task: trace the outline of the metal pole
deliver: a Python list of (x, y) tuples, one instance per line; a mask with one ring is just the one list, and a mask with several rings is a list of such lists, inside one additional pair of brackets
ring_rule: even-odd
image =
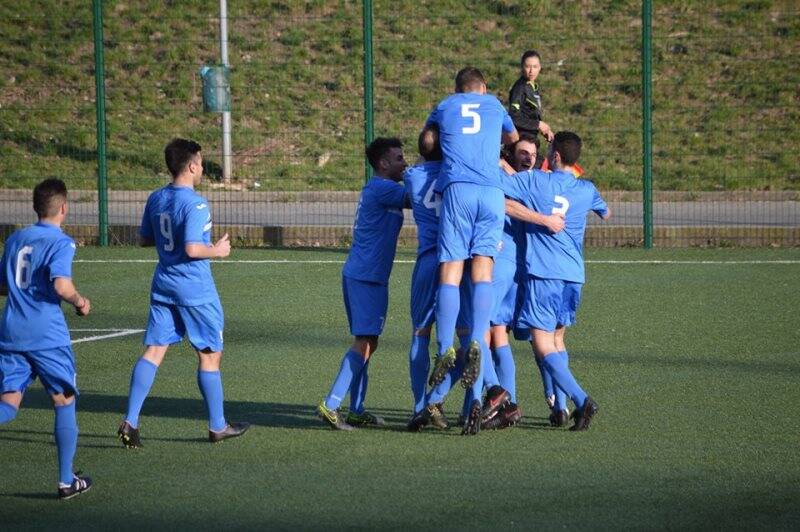
[[(372, 0), (363, 0), (363, 37), (364, 59), (364, 111), (365, 127), (364, 131), (365, 145), (370, 144), (374, 137), (373, 96), (373, 57), (372, 26), (373, 22), (372, 7)], [(365, 158), (365, 181), (369, 180), (372, 176), (372, 169), (368, 161)]]
[[(222, 117), (222, 149), (223, 171), (223, 181), (229, 184), (232, 177), (232, 158), (231, 135), (231, 112), (223, 112)], [(228, 57), (228, 39), (227, 16), (227, 0), (220, 0), (220, 43), (221, 63), (225, 66), (229, 66)]]
[(99, 221), (99, 246), (108, 246), (108, 214), (107, 181), (106, 132), (104, 76), (104, 55), (103, 32), (102, 0), (93, 0), (93, 21), (96, 97), (96, 126), (98, 171), (97, 176)]
[(643, 125), (642, 129), (643, 137), (643, 219), (644, 249), (650, 249), (653, 245), (653, 214), (652, 209), (653, 205), (652, 188), (652, 63), (652, 9), (651, 0), (643, 0), (642, 9), (642, 55)]

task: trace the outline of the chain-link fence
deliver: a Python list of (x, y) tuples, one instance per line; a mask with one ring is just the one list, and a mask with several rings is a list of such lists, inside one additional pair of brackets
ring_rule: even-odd
[[(202, 193), (210, 198), (218, 230), (228, 230), (243, 243), (275, 245), (346, 245), (359, 189), (364, 180), (364, 34), (363, 1), (241, 1), (228, 6), (228, 47), (231, 70), (233, 170), (229, 181), (222, 178), (220, 115), (203, 112), (200, 67), (220, 63), (219, 3), (215, 1), (159, 2), (103, 1), (107, 144), (109, 241), (132, 242), (148, 192), (168, 182), (162, 149), (175, 136), (191, 137), (203, 145), (207, 171)], [(800, 12), (792, 2), (734, 1), (701, 4), (657, 1), (653, 13), (653, 241), (656, 246), (711, 245), (798, 245), (800, 236)], [(534, 48), (542, 55), (541, 88), (545, 120), (554, 130), (571, 129), (585, 139), (581, 164), (609, 201), (614, 216), (608, 224), (591, 221), (586, 243), (596, 246), (642, 245), (642, 3), (620, 0), (590, 2), (474, 1), (375, 1), (373, 6), (374, 134), (398, 136), (405, 142), (407, 160), (415, 159), (416, 135), (432, 106), (452, 90), (454, 72), (469, 63), (483, 70), (491, 92), (507, 103), (509, 89), (519, 75), (519, 57), (524, 50)], [(39, 0), (22, 5), (0, 5), (0, 220), (5, 232), (35, 219), (30, 206), (30, 187), (45, 176), (63, 177), (72, 191), (71, 233), (90, 242), (97, 238), (99, 216), (92, 9), (88, 2)], [(409, 214), (404, 238), (413, 239), (413, 222)]]

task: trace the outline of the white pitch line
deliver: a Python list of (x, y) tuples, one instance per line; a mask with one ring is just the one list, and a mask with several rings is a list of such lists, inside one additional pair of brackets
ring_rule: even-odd
[(118, 332), (108, 334), (100, 335), (77, 339), (72, 341), (72, 344), (74, 344), (112, 338), (130, 335), (140, 333), (145, 331), (141, 329), (127, 329), (125, 330), (118, 330)]
[[(743, 265), (748, 264), (752, 265), (765, 264), (800, 264), (800, 260), (699, 260), (695, 261), (689, 260), (590, 260), (585, 260), (585, 264), (632, 264), (637, 265), (648, 264), (683, 265)], [(268, 259), (264, 260), (229, 260), (213, 261), (213, 264), (338, 264), (344, 264), (344, 260), (273, 260)], [(156, 264), (157, 260), (127, 259), (110, 259), (106, 260), (94, 259), (79, 259), (72, 262), (77, 263), (97, 263), (101, 264), (142, 263)], [(395, 260), (394, 264), (414, 264), (416, 260)]]

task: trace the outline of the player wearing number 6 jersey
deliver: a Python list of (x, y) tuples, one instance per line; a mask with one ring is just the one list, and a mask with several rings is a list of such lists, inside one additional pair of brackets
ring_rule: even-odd
[(209, 259), (227, 257), (231, 251), (227, 233), (212, 246), (210, 237), (212, 225), (209, 202), (193, 190), (203, 176), (201, 146), (194, 141), (174, 138), (165, 148), (166, 165), (173, 177), (172, 183), (152, 193), (148, 198), (140, 229), (141, 245), (156, 247), (159, 259), (152, 281), (149, 319), (144, 339), (145, 351), (134, 366), (131, 379), (127, 414), (118, 431), (118, 436), (127, 448), (140, 447), (139, 416), (142, 406), (170, 344), (180, 342), (185, 335), (198, 354), (197, 382), (208, 412), (208, 433), (211, 443), (243, 434), (250, 426), (246, 423), (228, 423), (224, 417), (223, 394), (220, 368), (223, 346), (223, 312), (211, 273)]
[[(610, 218), (610, 210), (591, 181), (575, 178), (571, 168), (578, 160), (582, 144), (579, 136), (571, 132), (564, 131), (556, 134), (547, 157), (552, 173), (533, 170), (514, 174), (504, 181), (507, 195), (540, 212), (562, 213), (565, 217), (565, 229), (557, 234), (552, 234), (539, 226), (526, 224), (527, 249), (526, 256), (527, 281), (525, 298), (518, 321), (518, 326), (530, 328), (533, 339), (534, 353), (552, 377), (554, 382), (575, 404), (575, 425), (569, 430), (585, 430), (598, 409), (597, 405), (582, 389), (569, 369), (568, 356), (564, 342), (565, 328), (574, 324), (585, 276), (582, 250), (587, 215), (591, 210), (604, 219)], [(558, 426), (566, 424), (565, 405), (558, 405), (558, 393), (550, 422)]]
[[(471, 276), (473, 283), (471, 340), (462, 377), (462, 385), (471, 386), (472, 404), (471, 413), (464, 430), (464, 434), (474, 434), (479, 426), (482, 371), (495, 372), (488, 355), (485, 339), (493, 304), (492, 281), (493, 259), (501, 249), (505, 206), (498, 166), (501, 142), (513, 143), (519, 138), (510, 117), (497, 98), (486, 94), (486, 83), (479, 69), (468, 67), (458, 72), (455, 81), (455, 93), (438, 104), (426, 121), (426, 126), (438, 125), (441, 147), (444, 157), (437, 188), (443, 194), (438, 240), (438, 251), (440, 266), (440, 283), (437, 293), (436, 321), (438, 330), (439, 352), (431, 377), (432, 384), (439, 384), (456, 362), (453, 340), (460, 303), (459, 290), (465, 260), (471, 259)], [(498, 386), (489, 393), (493, 410), (502, 403), (507, 394)]]
[(15, 418), (27, 387), (38, 377), (53, 401), (55, 412), (54, 436), (59, 462), (58, 498), (69, 499), (91, 488), (91, 478), (73, 475), (72, 462), (76, 451), (78, 434), (75, 397), (78, 393), (76, 381), (75, 361), (68, 329), (60, 307), (61, 300), (72, 304), (79, 316), (87, 316), (91, 307), (89, 300), (79, 294), (72, 281), (71, 267), (75, 249), (75, 242), (60, 230), (67, 214), (67, 188), (60, 179), (47, 179), (36, 186), (33, 195), (33, 206), (39, 218), (38, 223), (15, 232), (6, 241), (0, 266), (0, 292), (8, 296), (0, 325), (0, 425), (11, 421)]

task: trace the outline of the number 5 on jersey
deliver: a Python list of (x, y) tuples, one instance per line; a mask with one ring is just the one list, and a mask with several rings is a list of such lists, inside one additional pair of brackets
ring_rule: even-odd
[(461, 104), (461, 116), (472, 120), (472, 125), (462, 127), (462, 134), (475, 134), (479, 132), (481, 128), (481, 117), (476, 111), (480, 106), (480, 104)]

